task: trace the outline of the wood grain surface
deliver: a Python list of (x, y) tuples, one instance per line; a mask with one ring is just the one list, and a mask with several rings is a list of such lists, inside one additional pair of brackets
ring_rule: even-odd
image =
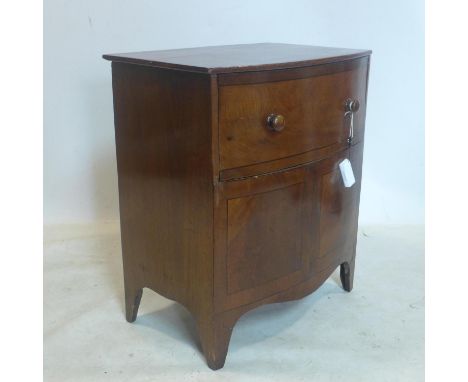
[[(343, 289), (351, 291), (353, 284), (360, 191), (369, 62), (369, 52), (279, 44), (259, 44), (105, 56), (114, 61), (112, 65), (116, 143), (126, 310), (126, 319), (131, 322), (136, 319), (143, 288), (149, 288), (184, 305), (196, 319), (202, 350), (211, 369), (220, 369), (224, 364), (233, 327), (242, 314), (263, 304), (300, 298), (316, 290), (339, 265)], [(350, 188), (344, 187), (338, 165), (344, 159), (351, 160), (357, 182)], [(351, 99), (359, 101), (360, 108), (354, 111), (354, 139), (348, 143), (350, 122), (345, 103)], [(268, 129), (267, 115), (282, 115), (277, 121), (285, 129)]]

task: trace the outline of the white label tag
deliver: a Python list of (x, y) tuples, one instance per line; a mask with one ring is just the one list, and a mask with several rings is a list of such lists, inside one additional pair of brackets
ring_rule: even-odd
[(344, 159), (339, 165), (339, 166), (343, 180), (345, 187), (349, 188), (350, 187), (354, 185), (355, 181), (355, 179), (351, 163), (348, 159)]

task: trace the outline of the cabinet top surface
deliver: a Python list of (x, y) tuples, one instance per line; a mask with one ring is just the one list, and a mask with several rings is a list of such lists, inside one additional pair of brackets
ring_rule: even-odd
[(278, 69), (289, 68), (337, 62), (370, 55), (371, 50), (362, 50), (276, 43), (261, 43), (257, 44), (228, 45), (168, 50), (115, 54), (104, 54), (103, 58), (111, 61), (132, 63), (142, 65), (183, 70), (206, 73), (223, 73)]

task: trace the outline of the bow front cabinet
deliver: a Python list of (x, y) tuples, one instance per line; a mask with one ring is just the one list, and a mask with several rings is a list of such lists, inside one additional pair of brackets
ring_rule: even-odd
[[(370, 51), (283, 44), (267, 43), (104, 55), (112, 64), (112, 76), (126, 310), (126, 318), (130, 322), (135, 320), (144, 287), (182, 304), (192, 313), (197, 324), (202, 348), (210, 368), (219, 370), (224, 364), (233, 327), (242, 314), (260, 305), (297, 299), (312, 293), (340, 266), (343, 289), (351, 291), (353, 283)], [(353, 185), (346, 187), (339, 165), (346, 160), (350, 161), (355, 180)]]

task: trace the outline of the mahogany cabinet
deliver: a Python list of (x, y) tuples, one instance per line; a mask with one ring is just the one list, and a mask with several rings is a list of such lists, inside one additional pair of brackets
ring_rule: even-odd
[[(210, 368), (217, 369), (224, 365), (233, 326), (242, 314), (262, 304), (298, 299), (314, 291), (340, 266), (342, 285), (349, 292), (353, 283), (370, 51), (283, 44), (253, 44), (105, 55), (112, 63), (112, 69), (122, 244), (127, 321), (134, 322), (144, 287), (182, 304), (193, 314), (197, 324), (202, 348)], [(354, 185), (345, 187), (339, 165), (346, 159), (350, 160), (356, 181)]]

